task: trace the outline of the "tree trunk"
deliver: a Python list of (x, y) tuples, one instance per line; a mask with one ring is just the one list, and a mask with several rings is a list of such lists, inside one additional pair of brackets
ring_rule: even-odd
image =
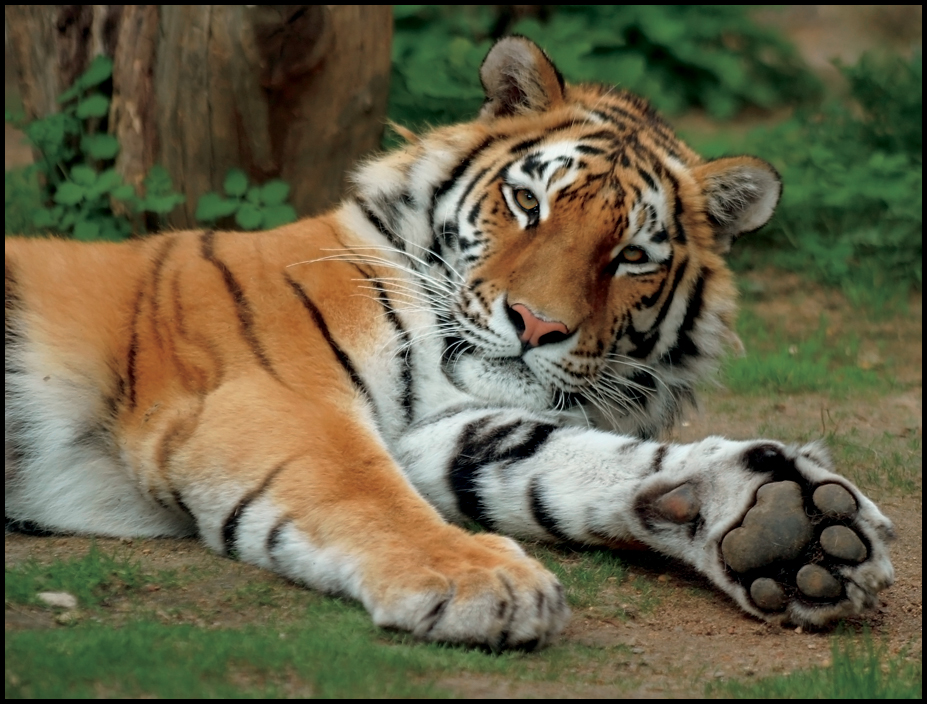
[(192, 228), (197, 199), (208, 191), (220, 192), (227, 170), (241, 167), (255, 184), (279, 177), (291, 184), (290, 201), (301, 216), (316, 213), (336, 203), (345, 192), (345, 173), (362, 155), (378, 147), (383, 128), (388, 90), (392, 20), (390, 6), (125, 6), (6, 6), (7, 30), (27, 117), (41, 117), (57, 109), (55, 98), (84, 70), (93, 56), (103, 52), (113, 57), (113, 95), (108, 127), (122, 145), (115, 165), (126, 181), (137, 186), (153, 164), (163, 165), (188, 201), (171, 214), (170, 225)]

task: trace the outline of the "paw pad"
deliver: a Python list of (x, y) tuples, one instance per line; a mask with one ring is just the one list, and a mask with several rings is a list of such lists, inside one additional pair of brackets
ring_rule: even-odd
[(816, 598), (838, 598), (842, 592), (841, 584), (826, 570), (818, 565), (804, 565), (798, 572), (796, 580), (798, 587), (803, 594)]
[(857, 507), (855, 499), (845, 488), (837, 484), (826, 484), (817, 488), (813, 495), (813, 501), (815, 505), (825, 516), (837, 518), (848, 518), (855, 514)]
[(826, 527), (822, 532), (820, 541), (822, 547), (827, 554), (837, 559), (855, 563), (861, 562), (866, 558), (868, 553), (866, 547), (853, 530), (841, 525)]
[(813, 536), (812, 525), (805, 512), (800, 487), (795, 482), (785, 481), (763, 485), (757, 492), (757, 502), (746, 515), (741, 526), (728, 533), (722, 543), (722, 552), (727, 563), (735, 572), (742, 573), (751, 571), (777, 561), (797, 559)]
[(843, 580), (836, 568), (841, 565), (862, 563), (868, 556), (869, 550), (856, 531), (844, 524), (852, 521), (858, 510), (856, 500), (846, 488), (834, 483), (823, 484), (811, 492), (792, 480), (765, 484), (757, 492), (755, 505), (747, 512), (741, 524), (726, 535), (721, 544), (721, 554), (732, 576), (747, 588), (754, 604), (764, 612), (781, 612), (795, 599), (811, 604), (824, 602), (833, 603), (844, 597)]

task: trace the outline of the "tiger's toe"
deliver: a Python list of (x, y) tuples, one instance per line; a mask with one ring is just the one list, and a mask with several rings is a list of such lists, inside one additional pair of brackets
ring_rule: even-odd
[(388, 594), (370, 609), (378, 626), (406, 629), (423, 640), (482, 646), (494, 651), (516, 648), (529, 650), (546, 645), (562, 631), (571, 616), (563, 588), (554, 576), (535, 560), (527, 557), (513, 541), (497, 536), (470, 536), (465, 554), (454, 560), (436, 559), (392, 583)]

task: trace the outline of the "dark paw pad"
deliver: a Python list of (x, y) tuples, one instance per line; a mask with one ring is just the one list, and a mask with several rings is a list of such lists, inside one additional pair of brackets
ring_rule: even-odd
[(722, 552), (726, 562), (735, 572), (744, 573), (777, 561), (797, 559), (813, 536), (812, 523), (805, 512), (800, 486), (793, 482), (787, 481), (764, 485), (757, 491), (757, 503), (746, 515), (741, 527), (736, 528), (726, 535), (722, 543)]
[(837, 569), (842, 565), (854, 565), (865, 561), (870, 551), (861, 537), (851, 526), (857, 511), (857, 503), (849, 491), (838, 484), (823, 484), (813, 491), (793, 481), (782, 481), (764, 485), (757, 492), (756, 504), (748, 511), (741, 524), (726, 535), (721, 544), (721, 553), (730, 575), (747, 589), (754, 604), (764, 612), (781, 612), (795, 599), (809, 605), (837, 602), (845, 596), (844, 581)]
[(856, 501), (847, 489), (837, 484), (824, 484), (816, 489), (813, 495), (813, 501), (815, 505), (825, 516), (839, 518), (847, 518), (853, 516), (857, 509)]

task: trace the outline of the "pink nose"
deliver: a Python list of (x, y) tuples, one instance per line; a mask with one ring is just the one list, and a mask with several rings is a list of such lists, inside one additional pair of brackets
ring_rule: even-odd
[(518, 314), (523, 321), (524, 329), (520, 336), (521, 341), (526, 342), (534, 347), (540, 346), (542, 338), (550, 333), (561, 333), (552, 338), (548, 338), (544, 343), (558, 341), (564, 336), (568, 335), (569, 331), (566, 325), (560, 322), (550, 322), (539, 319), (524, 304), (516, 304), (511, 306), (511, 310)]

